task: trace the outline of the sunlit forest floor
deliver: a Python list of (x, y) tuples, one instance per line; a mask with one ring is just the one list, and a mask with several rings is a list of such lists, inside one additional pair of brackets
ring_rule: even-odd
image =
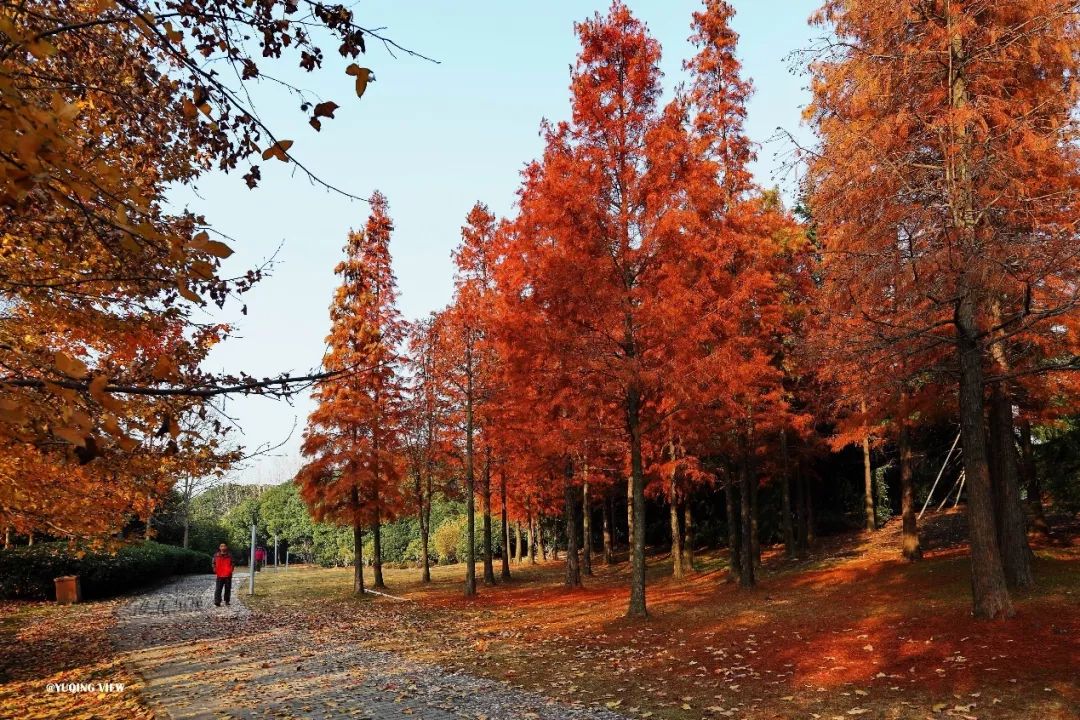
[[(624, 620), (629, 570), (624, 554), (610, 567), (598, 556), (582, 590), (563, 589), (563, 562), (512, 565), (513, 579), (480, 589), (474, 600), (462, 597), (463, 565), (433, 567), (433, 583), (421, 584), (418, 569), (385, 569), (389, 597), (352, 595), (350, 568), (272, 567), (259, 574), (254, 598), (239, 581), (233, 597), (253, 611), (229, 614), (207, 606), (204, 620), (176, 619), (145, 629), (121, 642), (129, 598), (64, 607), (49, 603), (0, 603), (0, 718), (147, 718), (167, 707), (173, 717), (423, 717), (441, 707), (439, 718), (590, 718), (589, 707), (631, 718), (973, 718), (1060, 719), (1080, 717), (1080, 533), (1075, 524), (1036, 546), (1036, 589), (1014, 594), (1018, 616), (1008, 621), (984, 622), (970, 618), (969, 580), (962, 514), (932, 517), (925, 525), (926, 560), (912, 565), (897, 558), (898, 528), (892, 523), (871, 537), (861, 534), (822, 539), (805, 559), (786, 559), (779, 548), (766, 548), (759, 587), (745, 592), (728, 578), (725, 552), (700, 552), (693, 575), (677, 582), (665, 552), (649, 556), (648, 621)], [(46, 682), (126, 682), (122, 693), (45, 693)]]
[(324, 613), (327, 618), (368, 627), (371, 645), (498, 679), (560, 699), (596, 703), (631, 717), (694, 718), (881, 717), (1080, 718), (1080, 541), (1075, 530), (1036, 545), (1036, 589), (1014, 593), (1017, 615), (1011, 621), (985, 622), (971, 618), (968, 564), (961, 515), (945, 515), (928, 522), (926, 559), (914, 564), (898, 559), (898, 527), (895, 521), (872, 537), (857, 535), (826, 539), (805, 560), (787, 560), (778, 547), (766, 551), (759, 587), (747, 592), (728, 580), (725, 552), (699, 554), (696, 572), (680, 582), (670, 578), (671, 562), (663, 553), (649, 557), (648, 621), (624, 620), (629, 568), (625, 561), (609, 567), (597, 558), (582, 590), (564, 590), (562, 562), (512, 565), (513, 580), (481, 588), (475, 600), (462, 597), (463, 565), (434, 567), (431, 585), (420, 584), (418, 570), (385, 569), (387, 592), (405, 600), (351, 598), (349, 569), (292, 569), (267, 576), (253, 607), (267, 613)]

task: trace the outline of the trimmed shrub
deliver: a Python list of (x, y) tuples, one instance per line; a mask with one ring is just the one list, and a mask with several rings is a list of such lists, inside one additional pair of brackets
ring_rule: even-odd
[(152, 542), (123, 546), (116, 553), (88, 552), (80, 558), (67, 543), (58, 542), (16, 547), (0, 551), (0, 598), (41, 599), (55, 599), (54, 578), (65, 575), (79, 575), (83, 598), (88, 599), (109, 597), (177, 575), (212, 572), (212, 558), (207, 554)]
[(463, 518), (454, 518), (446, 521), (437, 527), (433, 534), (431, 548), (437, 556), (440, 564), (447, 564), (457, 562), (458, 558), (458, 547), (464, 540)]

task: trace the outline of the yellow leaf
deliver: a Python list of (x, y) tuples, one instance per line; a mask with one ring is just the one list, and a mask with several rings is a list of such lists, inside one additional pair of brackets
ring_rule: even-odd
[(12, 401), (4, 401), (0, 406), (0, 420), (16, 425), (23, 425), (28, 419), (27, 415), (21, 410), (17, 404)]
[(104, 416), (102, 423), (103, 428), (111, 435), (115, 437), (122, 437), (122, 431), (117, 420), (113, 415), (109, 414)]
[(92, 429), (92, 422), (88, 414), (80, 410), (73, 410), (71, 414), (71, 420), (78, 429), (88, 431)]
[(55, 367), (63, 373), (68, 376), (75, 379), (83, 379), (88, 373), (87, 367), (84, 363), (61, 352), (57, 352), (54, 357)]
[(53, 55), (57, 52), (57, 48), (50, 43), (44, 40), (40, 40), (30, 43), (27, 47), (28, 51), (36, 58), (40, 60), (45, 59)]
[(157, 359), (151, 372), (154, 377), (160, 380), (167, 380), (175, 371), (175, 367), (169, 357), (165, 355), (161, 355)]
[(89, 391), (91, 396), (95, 399), (101, 402), (104, 395), (104, 390), (108, 382), (108, 377), (103, 374), (94, 377), (89, 384)]
[(188, 301), (199, 304), (202, 304), (202, 299), (190, 289), (185, 279), (177, 279), (177, 285), (179, 294)]
[(214, 271), (212, 266), (207, 261), (198, 260), (191, 263), (190, 270), (193, 275), (203, 280), (211, 280), (214, 276)]
[(183, 38), (183, 32), (175, 29), (171, 22), (164, 23), (165, 34), (169, 40), (175, 43), (181, 42)]
[(362, 97), (366, 89), (369, 82), (374, 82), (375, 78), (371, 69), (359, 66), (355, 63), (348, 66), (345, 74), (356, 77), (356, 92), (358, 97)]
[(233, 250), (225, 244), (221, 242), (210, 240), (207, 232), (201, 232), (194, 237), (189, 245), (191, 248), (211, 255), (220, 258), (227, 258), (233, 254)]
[(66, 427), (57, 427), (52, 429), (52, 434), (57, 437), (79, 447), (86, 447), (85, 433), (77, 429)]
[(106, 394), (101, 397), (100, 401), (105, 408), (111, 412), (121, 414), (125, 412), (126, 407), (124, 402), (111, 395)]

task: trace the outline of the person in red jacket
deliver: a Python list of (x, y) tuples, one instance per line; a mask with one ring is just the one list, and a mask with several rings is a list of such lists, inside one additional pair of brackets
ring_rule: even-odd
[(221, 605), (223, 590), (225, 606), (229, 606), (231, 597), (231, 589), (233, 569), (233, 560), (226, 544), (221, 542), (218, 553), (214, 555), (213, 561), (216, 584), (214, 598), (215, 607)]

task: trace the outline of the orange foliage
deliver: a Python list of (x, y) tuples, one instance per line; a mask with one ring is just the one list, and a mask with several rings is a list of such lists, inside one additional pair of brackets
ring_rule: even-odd
[(398, 354), (405, 337), (405, 324), (396, 308), (396, 283), (391, 266), (389, 244), (393, 227), (385, 197), (376, 191), (371, 200), (371, 214), (362, 231), (349, 233), (345, 259), (334, 270), (342, 279), (330, 308), (331, 331), (327, 339), (328, 351), (322, 363), (327, 370), (344, 371), (340, 376), (321, 382), (313, 395), (318, 405), (310, 416), (301, 449), (309, 461), (296, 476), (302, 495), (316, 518), (356, 526), (392, 520), (402, 504), (403, 389), (398, 370), (402, 361)]

